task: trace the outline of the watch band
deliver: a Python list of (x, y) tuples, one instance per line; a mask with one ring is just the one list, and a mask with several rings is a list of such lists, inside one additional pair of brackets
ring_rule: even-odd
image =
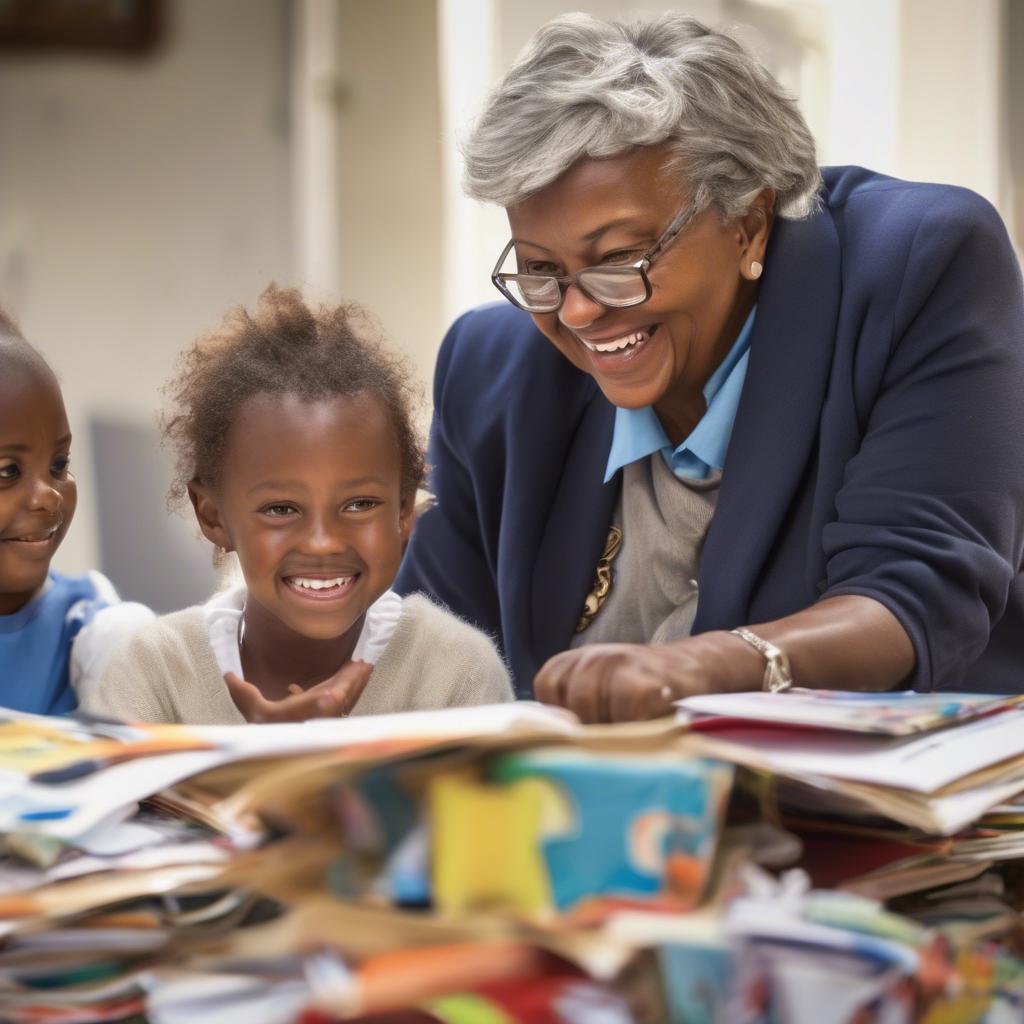
[(747, 629), (739, 627), (728, 632), (742, 639), (761, 653), (766, 660), (766, 666), (762, 681), (762, 689), (775, 693), (786, 691), (794, 685), (788, 658), (782, 650)]

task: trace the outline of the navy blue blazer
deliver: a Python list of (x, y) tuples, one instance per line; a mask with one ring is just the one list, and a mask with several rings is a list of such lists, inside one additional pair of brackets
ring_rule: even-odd
[[(803, 221), (777, 220), (770, 238), (744, 386), (724, 468), (721, 490), (703, 552), (694, 633), (777, 619), (831, 595), (860, 594), (879, 600), (895, 614), (913, 641), (918, 665), (907, 685), (922, 690), (1024, 691), (1024, 307), (1018, 263), (1000, 218), (986, 200), (959, 188), (902, 182), (858, 168), (826, 169), (822, 211)], [(438, 355), (429, 459), (437, 506), (421, 517), (396, 582), (400, 593), (422, 590), (499, 639), (521, 696), (531, 695), (533, 675), (548, 657), (568, 647), (607, 535), (622, 477), (602, 483), (615, 412), (591, 378), (565, 360), (522, 311), (502, 303), (468, 312), (451, 328)]]

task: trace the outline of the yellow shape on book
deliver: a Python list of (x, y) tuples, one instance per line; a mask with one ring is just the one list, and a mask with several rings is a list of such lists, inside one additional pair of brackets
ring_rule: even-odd
[(455, 912), (485, 907), (534, 911), (551, 907), (551, 891), (540, 840), (546, 785), (542, 780), (528, 779), (508, 784), (487, 784), (463, 773), (437, 776), (430, 784), (428, 793), (433, 839), (433, 894), (437, 908)]

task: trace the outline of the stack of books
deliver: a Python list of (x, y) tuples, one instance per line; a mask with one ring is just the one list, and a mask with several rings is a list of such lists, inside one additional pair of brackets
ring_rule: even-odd
[(540, 1022), (814, 1024), (858, 1020), (950, 1022), (1024, 1019), (1024, 963), (1014, 954), (1024, 890), (1018, 857), (1024, 848), (1024, 708), (1017, 697), (796, 692), (691, 697), (671, 720), (626, 726), (584, 727), (563, 711), (528, 703), (287, 725), (174, 727), (42, 718), (0, 711), (0, 1019), (5, 1021), (304, 1022)]

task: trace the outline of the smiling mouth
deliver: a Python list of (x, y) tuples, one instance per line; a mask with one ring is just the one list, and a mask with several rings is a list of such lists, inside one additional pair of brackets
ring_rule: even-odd
[(46, 530), (12, 537), (4, 538), (4, 542), (35, 547), (44, 547), (52, 542), (59, 528), (59, 523)]
[(648, 328), (626, 333), (622, 335), (598, 342), (589, 340), (577, 335), (578, 338), (589, 351), (601, 355), (612, 354), (635, 349), (649, 339), (657, 329), (657, 324)]
[(346, 596), (351, 590), (359, 577), (360, 573), (354, 573), (329, 577), (323, 576), (300, 576), (296, 575), (284, 577), (285, 584), (292, 591), (306, 599), (322, 601), (329, 601)]

